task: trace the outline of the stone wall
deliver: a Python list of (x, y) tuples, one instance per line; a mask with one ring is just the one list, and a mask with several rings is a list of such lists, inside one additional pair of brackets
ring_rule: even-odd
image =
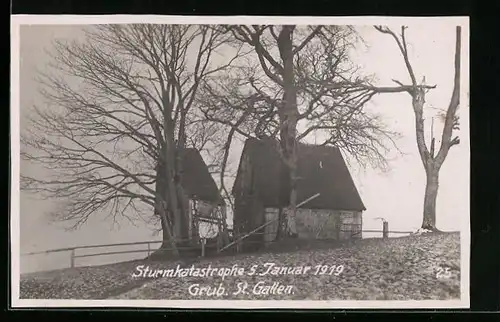
[[(345, 211), (338, 211), (326, 209), (297, 209), (296, 221), (296, 225), (299, 238), (316, 239), (348, 239), (351, 235), (347, 232), (340, 232), (338, 227), (341, 227), (340, 223), (349, 224), (362, 224), (361, 212)], [(267, 226), (265, 232), (265, 238), (266, 242), (274, 240), (278, 226), (277, 219), (274, 223)], [(278, 208), (266, 208), (265, 213), (266, 221), (275, 220), (278, 216)], [(361, 238), (360, 234), (357, 238)]]
[[(338, 215), (340, 216), (342, 225), (343, 224), (348, 224), (346, 225), (352, 224), (361, 225), (362, 223), (362, 219), (361, 212), (344, 211), (340, 211)], [(343, 240), (347, 239), (351, 237), (350, 232), (345, 231), (341, 231), (340, 234), (340, 239)], [(358, 234), (353, 238), (362, 238), (361, 232), (360, 234)], [(342, 227), (344, 228), (353, 229), (352, 225), (351, 227)], [(341, 229), (344, 230), (346, 229)]]

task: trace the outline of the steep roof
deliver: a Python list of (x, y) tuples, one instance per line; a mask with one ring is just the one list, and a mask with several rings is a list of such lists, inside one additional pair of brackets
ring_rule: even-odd
[(207, 166), (199, 152), (199, 151), (193, 148), (188, 148), (183, 150), (182, 157), (182, 162), (183, 170), (182, 177), (183, 187), (187, 195), (191, 198), (197, 198), (204, 201), (215, 202), (219, 201), (219, 191), (215, 182), (209, 171)]
[[(356, 188), (346, 164), (338, 148), (325, 146), (298, 144), (298, 203), (318, 193), (321, 195), (303, 206), (306, 208), (362, 211), (366, 209)], [(242, 157), (248, 154), (253, 174), (254, 186), (264, 206), (269, 207), (287, 206), (288, 202), (288, 190), (289, 181), (287, 176), (283, 173), (284, 166), (278, 151), (278, 142), (271, 139), (259, 140), (251, 138), (246, 140)], [(240, 173), (241, 163), (232, 193), (236, 195), (239, 191), (241, 177)], [(285, 189), (280, 188), (280, 182), (284, 184)]]

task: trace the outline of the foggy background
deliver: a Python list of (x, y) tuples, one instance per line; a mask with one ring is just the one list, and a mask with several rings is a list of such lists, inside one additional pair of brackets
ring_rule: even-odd
[[(363, 229), (381, 229), (383, 224), (375, 217), (384, 217), (389, 223), (389, 230), (416, 230), (421, 226), (425, 175), (416, 145), (413, 112), (409, 94), (378, 94), (366, 107), (382, 114), (389, 129), (403, 134), (396, 144), (405, 155), (390, 154), (389, 171), (385, 172), (368, 167), (364, 169), (353, 163), (348, 166), (367, 210), (363, 213)], [(57, 208), (57, 204), (49, 200), (38, 200), (36, 196), (20, 191), (20, 253), (75, 246), (153, 240), (161, 240), (161, 234), (153, 235), (152, 228), (139, 223), (135, 226), (126, 220), (115, 223), (105, 218), (107, 214), (95, 214), (86, 224), (76, 231), (66, 231), (67, 223), (51, 223), (44, 212)], [(461, 127), (460, 133), (461, 143), (451, 149), (440, 173), (440, 185), (437, 204), (437, 228), (447, 231), (458, 231), (462, 229), (462, 217), (469, 217), (469, 179), (468, 96), (468, 28), (462, 28), (462, 99), (459, 111)], [(446, 22), (429, 24), (408, 24), (407, 37), (411, 61), (418, 81), (425, 75), (427, 84), (438, 86), (427, 94), (427, 104), (439, 108), (447, 108), (451, 96), (453, 84), (453, 63), (455, 43), (455, 25)], [(34, 104), (39, 104), (40, 98), (35, 79), (36, 69), (43, 69), (49, 58), (44, 50), (51, 50), (51, 42), (56, 39), (79, 39), (83, 37), (81, 25), (27, 25), (20, 28), (20, 132), (27, 126), (26, 117)], [(370, 26), (359, 26), (358, 30), (366, 42), (366, 46), (361, 46), (353, 58), (355, 62), (362, 65), (365, 74), (376, 74), (377, 80), (376, 85), (393, 85), (392, 78), (407, 83), (409, 78), (401, 55), (393, 39), (376, 31)], [(21, 257), (21, 273), (69, 267), (69, 253), (63, 253)], [(76, 266), (105, 263), (144, 257), (145, 253), (76, 259)], [(234, 142), (230, 157), (229, 172), (234, 172), (237, 168), (242, 147), (240, 143)], [(42, 176), (44, 170), (21, 160), (21, 173)], [(426, 121), (426, 137), (430, 138), (430, 118), (438, 112), (427, 108)], [(442, 124), (437, 118), (434, 122), (437, 149), (439, 147)], [(380, 237), (381, 233), (363, 233), (364, 237)], [(133, 249), (129, 246), (112, 250)], [(138, 245), (136, 249), (144, 249), (146, 245)], [(111, 251), (103, 248), (98, 251)], [(232, 188), (232, 183), (226, 186)]]

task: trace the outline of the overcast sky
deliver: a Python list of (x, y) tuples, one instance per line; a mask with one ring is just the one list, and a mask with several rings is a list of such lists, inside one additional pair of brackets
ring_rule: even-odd
[[(414, 118), (410, 97), (406, 94), (383, 94), (373, 99), (368, 108), (381, 114), (392, 129), (400, 132), (404, 136), (396, 143), (405, 154), (390, 162), (390, 171), (382, 174), (380, 170), (368, 168), (363, 170), (353, 165), (350, 170), (367, 210), (364, 215), (364, 229), (379, 229), (381, 224), (373, 218), (384, 217), (389, 221), (391, 230), (415, 230), (421, 225), (425, 178), (424, 171), (419, 157), (415, 140)], [(104, 216), (97, 216), (76, 232), (66, 232), (60, 224), (49, 223), (43, 212), (56, 206), (53, 202), (37, 200), (33, 197), (21, 191), (21, 236), (20, 251), (24, 252), (79, 245), (152, 239), (150, 230), (144, 227), (135, 227), (126, 222), (114, 226), (112, 222), (104, 220)], [(411, 60), (418, 79), (425, 75), (427, 84), (436, 84), (437, 88), (428, 94), (427, 101), (433, 107), (447, 108), (452, 90), (455, 25), (448, 23), (410, 24), (407, 34)], [(469, 175), (468, 105), (466, 100), (462, 100), (460, 114), (462, 126), (460, 134), (461, 144), (452, 148), (441, 170), (437, 210), (437, 227), (444, 230), (460, 230), (460, 217), (469, 215)], [(39, 97), (34, 79), (35, 69), (47, 64), (48, 58), (44, 50), (49, 49), (53, 40), (58, 38), (75, 39), (82, 37), (81, 27), (76, 25), (41, 26), (33, 25), (21, 27), (20, 55), (21, 63), (20, 78), (21, 130), (25, 124), (23, 120)], [(370, 25), (359, 29), (367, 45), (359, 49), (353, 60), (363, 66), (365, 72), (375, 74), (379, 85), (393, 85), (391, 78), (407, 83), (409, 79), (401, 56), (393, 39), (377, 32)], [(468, 27), (463, 32), (463, 53), (462, 98), (467, 99), (468, 85)], [(31, 174), (42, 170), (22, 161), (21, 172)], [(232, 154), (232, 161), (237, 162), (242, 147), (236, 147)], [(437, 131), (441, 130), (437, 121), (435, 127)], [(430, 121), (425, 127), (430, 130)], [(433, 115), (428, 113), (427, 120)]]

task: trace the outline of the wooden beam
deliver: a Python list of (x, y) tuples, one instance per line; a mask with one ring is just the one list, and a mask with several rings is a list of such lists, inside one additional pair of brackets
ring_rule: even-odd
[(218, 224), (222, 221), (216, 218), (212, 218), (204, 216), (195, 216), (194, 219), (195, 219), (202, 222), (207, 222), (215, 224)]
[(296, 205), (296, 208), (298, 208), (314, 199), (320, 196), (320, 193), (318, 193), (308, 198), (300, 203)]
[(230, 243), (224, 247), (219, 250), (219, 252), (221, 252), (229, 247), (246, 238), (257, 231), (277, 221), (277, 219), (275, 219), (273, 220), (268, 222), (262, 225), (248, 233), (242, 237)]

